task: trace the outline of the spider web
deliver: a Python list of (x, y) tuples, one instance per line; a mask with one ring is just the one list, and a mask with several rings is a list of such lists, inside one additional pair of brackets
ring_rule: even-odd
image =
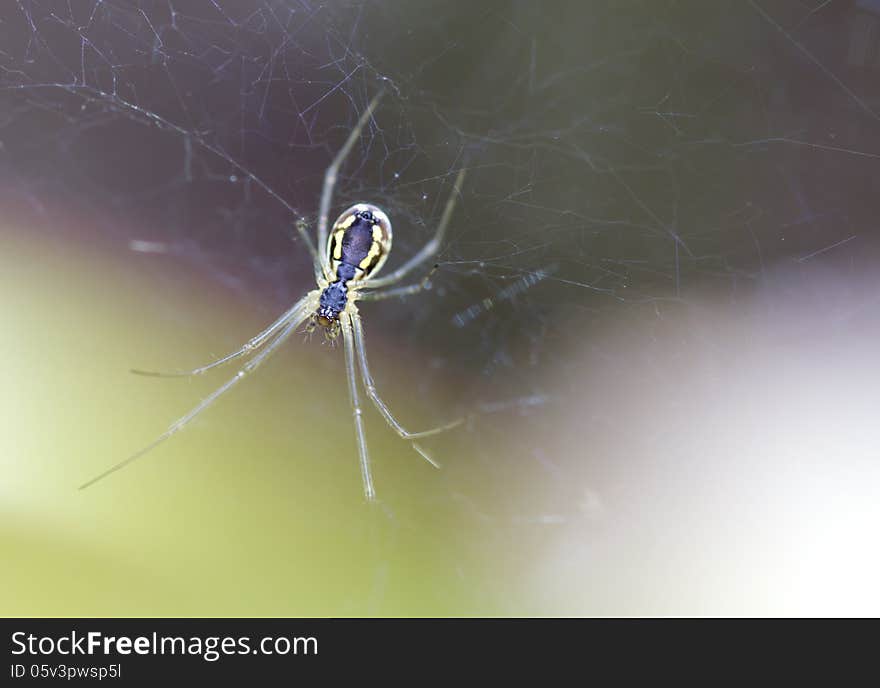
[[(470, 509), (499, 494), (505, 523), (555, 523), (594, 514), (595, 499), (565, 485), (572, 461), (548, 450), (540, 429), (548, 417), (581, 397), (583, 389), (548, 384), (548, 378), (578, 380), (585, 360), (559, 352), (613, 353), (590, 335), (622, 315), (666, 334), (666, 319), (711, 294), (722, 302), (737, 302), (772, 285), (779, 264), (798, 268), (777, 291), (825, 289), (812, 266), (838, 260), (855, 272), (871, 264), (873, 185), (880, 149), (876, 89), (878, 14), (876, 3), (807, 1), (542, 3), (517, 2), (445, 3), (299, 2), (286, 0), (17, 0), (0, 12), (0, 117), (2, 200), (9, 213), (49, 213), (59, 234), (66, 232), (62, 209), (75, 208), (94, 223), (91, 238), (138, 253), (168, 256), (276, 312), (313, 285), (309, 255), (293, 228), (298, 217), (314, 225), (324, 169), (376, 92), (387, 93), (342, 171), (333, 208), (364, 199), (385, 208), (396, 228), (391, 266), (413, 254), (432, 234), (459, 168), (470, 169), (430, 293), (376, 311), (367, 327), (386, 327), (432, 360), (418, 391), (427, 397), (450, 365), (473, 380), (456, 401), (475, 418), (458, 449), (486, 465), (485, 491), (449, 488)], [(515, 418), (537, 438), (501, 460), (490, 450), (496, 418)], [(525, 476), (536, 494), (526, 511), (510, 476)], [(600, 434), (611, 409), (598, 409), (584, 422)], [(853, 304), (834, 301), (829, 310), (836, 317)]]

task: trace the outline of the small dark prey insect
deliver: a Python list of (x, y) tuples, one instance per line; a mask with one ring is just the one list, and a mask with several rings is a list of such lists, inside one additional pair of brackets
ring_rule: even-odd
[(375, 497), (358, 389), (357, 369), (367, 395), (392, 429), (402, 438), (410, 441), (415, 450), (432, 465), (438, 466), (414, 440), (442, 432), (463, 423), (463, 418), (420, 432), (410, 432), (401, 425), (378, 394), (368, 366), (362, 321), (355, 301), (376, 300), (413, 294), (427, 287), (430, 273), (418, 283), (392, 287), (432, 259), (439, 250), (461, 189), (465, 173), (464, 167), (458, 173), (434, 235), (415, 255), (385, 277), (376, 277), (388, 258), (392, 242), (392, 226), (386, 214), (373, 204), (359, 203), (344, 211), (328, 232), (328, 216), (338, 172), (381, 98), (381, 93), (371, 101), (325, 173), (318, 218), (317, 245), (327, 249), (319, 254), (302, 221), (296, 225), (312, 256), (317, 288), (307, 294), (264, 330), (238, 350), (193, 370), (177, 373), (132, 371), (138, 374), (165, 377), (197, 376), (231, 361), (254, 354), (239, 371), (147, 446), (82, 485), (84, 489), (139, 458), (178, 432), (269, 357), (306, 321), (308, 333), (320, 327), (331, 342), (342, 334), (348, 383), (365, 497), (372, 502)]

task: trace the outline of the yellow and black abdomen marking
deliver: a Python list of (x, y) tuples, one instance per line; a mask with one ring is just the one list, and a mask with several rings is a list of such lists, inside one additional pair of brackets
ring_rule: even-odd
[(335, 223), (328, 239), (328, 251), (332, 273), (342, 282), (363, 280), (379, 271), (390, 253), (392, 235), (390, 222), (385, 214), (375, 206), (367, 204), (358, 204), (345, 211)]

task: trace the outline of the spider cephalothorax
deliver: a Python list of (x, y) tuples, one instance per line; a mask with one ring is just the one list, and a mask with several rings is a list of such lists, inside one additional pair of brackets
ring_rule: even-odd
[(348, 291), (344, 282), (338, 281), (327, 286), (321, 293), (319, 299), (319, 306), (307, 328), (307, 332), (311, 333), (317, 327), (322, 327), (326, 340), (333, 341), (339, 334), (340, 328), (339, 317), (341, 312), (345, 309), (348, 299)]

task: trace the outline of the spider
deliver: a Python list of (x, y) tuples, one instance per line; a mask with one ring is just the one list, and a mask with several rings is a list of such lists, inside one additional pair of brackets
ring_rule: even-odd
[(466, 170), (462, 168), (457, 175), (433, 237), (408, 261), (384, 277), (376, 277), (388, 258), (392, 241), (392, 227), (387, 215), (374, 204), (358, 203), (345, 210), (328, 231), (328, 216), (338, 172), (382, 97), (381, 91), (367, 107), (325, 173), (317, 226), (317, 247), (326, 246), (326, 251), (319, 253), (302, 220), (295, 224), (312, 257), (317, 288), (309, 292), (267, 327), (236, 351), (192, 370), (173, 373), (132, 370), (137, 374), (161, 377), (181, 377), (196, 376), (235, 360), (253, 354), (240, 370), (187, 413), (172, 423), (167, 430), (145, 447), (80, 486), (84, 489), (133, 462), (181, 430), (268, 358), (307, 320), (306, 333), (321, 328), (329, 342), (342, 335), (349, 392), (357, 443), (364, 495), (369, 502), (376, 499), (363, 423), (357, 376), (358, 368), (365, 392), (390, 427), (402, 438), (410, 441), (414, 449), (433, 466), (439, 467), (415, 440), (445, 431), (461, 424), (464, 417), (422, 432), (410, 432), (396, 419), (378, 393), (368, 365), (363, 325), (356, 302), (383, 299), (416, 293), (428, 287), (433, 268), (420, 282), (404, 286), (394, 286), (438, 253), (459, 195)]

